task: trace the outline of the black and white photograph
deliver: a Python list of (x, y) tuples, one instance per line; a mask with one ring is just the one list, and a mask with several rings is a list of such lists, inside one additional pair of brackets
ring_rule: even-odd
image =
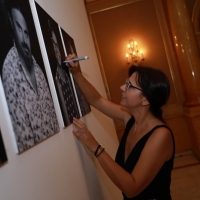
[[(90, 105), (89, 104), (85, 98), (78, 85), (75, 81), (74, 79), (74, 82), (75, 86), (78, 99), (78, 101), (80, 108), (81, 112), (81, 116), (85, 116), (87, 114), (91, 111)], [(70, 36), (61, 28), (61, 31), (63, 39), (64, 45), (66, 49), (66, 53), (69, 54), (73, 54), (73, 53), (77, 55), (77, 54), (74, 41), (72, 37)], [(80, 69), (80, 65), (79, 63), (79, 67)]]
[(59, 131), (59, 127), (52, 97), (51, 95), (46, 73), (36, 31), (30, 6), (29, 1), (17, 0), (1, 0), (1, 22), (0, 42), (1, 50), (0, 58), (1, 70), (1, 76), (5, 95), (11, 119), (19, 153), (24, 151), (53, 135)]
[(0, 130), (0, 167), (2, 165), (8, 160), (7, 157), (4, 144), (1, 132), (1, 128)]
[(80, 118), (80, 115), (76, 99), (75, 92), (73, 89), (73, 87), (69, 71), (68, 69), (63, 62), (65, 59), (65, 55), (60, 33), (59, 26), (45, 10), (42, 9), (40, 5), (35, 2), (37, 12), (44, 41), (49, 62), (54, 82), (56, 90), (61, 111), (62, 117), (63, 117), (64, 127), (65, 127), (71, 124), (73, 120), (73, 117)]

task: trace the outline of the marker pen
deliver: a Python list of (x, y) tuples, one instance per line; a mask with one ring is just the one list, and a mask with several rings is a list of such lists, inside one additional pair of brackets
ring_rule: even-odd
[(82, 56), (84, 57), (80, 57), (68, 60), (63, 61), (63, 63), (75, 62), (88, 59), (90, 58), (87, 56)]

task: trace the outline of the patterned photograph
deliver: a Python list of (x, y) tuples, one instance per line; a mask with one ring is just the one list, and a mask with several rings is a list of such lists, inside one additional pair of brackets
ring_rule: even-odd
[[(75, 81), (74, 79), (75, 88), (76, 86), (76, 91), (78, 98), (79, 105), (81, 110), (81, 116), (85, 116), (87, 114), (91, 111), (91, 109), (89, 104), (85, 98), (78, 85)], [(61, 27), (61, 31), (64, 43), (65, 49), (66, 47), (67, 54), (71, 54), (73, 53), (77, 55), (77, 54), (74, 41), (73, 38), (71, 38)], [(80, 69), (80, 64), (79, 67)]]
[(0, 42), (1, 50), (0, 58), (1, 70), (1, 74), (3, 86), (12, 123), (19, 152), (22, 152), (37, 144), (50, 136), (51, 136), (59, 131), (59, 127), (55, 110), (46, 75), (43, 61), (38, 40), (30, 7), (29, 1), (11, 0), (0, 0), (1, 20)]
[(4, 164), (7, 160), (7, 157), (4, 145), (1, 133), (1, 128), (0, 130), (0, 165)]
[(65, 56), (61, 38), (58, 24), (36, 3), (35, 3), (42, 32), (43, 37), (48, 57), (53, 78), (56, 90), (61, 111), (63, 119), (64, 125), (65, 127), (72, 123), (73, 119), (73, 117), (80, 118), (80, 116), (75, 95), (72, 84), (69, 71), (65, 65), (63, 63), (64, 59), (65, 61)]

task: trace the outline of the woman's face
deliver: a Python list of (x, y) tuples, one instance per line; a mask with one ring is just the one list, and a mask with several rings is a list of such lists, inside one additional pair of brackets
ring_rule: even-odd
[(142, 94), (142, 90), (138, 84), (137, 83), (137, 73), (135, 72), (128, 78), (127, 79), (124, 85), (123, 85), (119, 88), (123, 91), (122, 94), (121, 105), (122, 105), (128, 108), (134, 108), (139, 106), (142, 105), (142, 100), (143, 102), (144, 96)]

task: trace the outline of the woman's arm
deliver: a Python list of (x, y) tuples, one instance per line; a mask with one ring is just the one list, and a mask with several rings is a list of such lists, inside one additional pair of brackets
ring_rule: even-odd
[[(73, 77), (80, 88), (85, 97), (90, 105), (94, 106), (97, 109), (106, 115), (112, 118), (113, 119), (121, 121), (126, 123), (130, 117), (130, 114), (127, 109), (119, 105), (115, 104), (108, 100), (102, 97), (99, 93), (86, 79), (82, 74), (79, 68), (77, 63), (73, 63), (73, 62), (69, 64), (71, 65), (70, 70), (73, 76)], [(73, 54), (69, 54), (66, 59), (68, 59), (68, 60), (73, 58), (76, 56)]]
[[(173, 144), (171, 134), (168, 129), (164, 128), (156, 129), (147, 142), (134, 169), (131, 174), (126, 171), (121, 167), (108, 155), (106, 151), (103, 151), (97, 158), (100, 164), (108, 176), (112, 181), (126, 196), (130, 198), (136, 196), (144, 190), (152, 181), (158, 173), (161, 168), (165, 162), (171, 158), (173, 151)], [(73, 123), (77, 129), (76, 131), (73, 131), (74, 135), (86, 145), (90, 151), (95, 152), (99, 144), (98, 143), (87, 128), (84, 123), (77, 119), (74, 119)], [(102, 151), (102, 147), (98, 150), (97, 155)]]

